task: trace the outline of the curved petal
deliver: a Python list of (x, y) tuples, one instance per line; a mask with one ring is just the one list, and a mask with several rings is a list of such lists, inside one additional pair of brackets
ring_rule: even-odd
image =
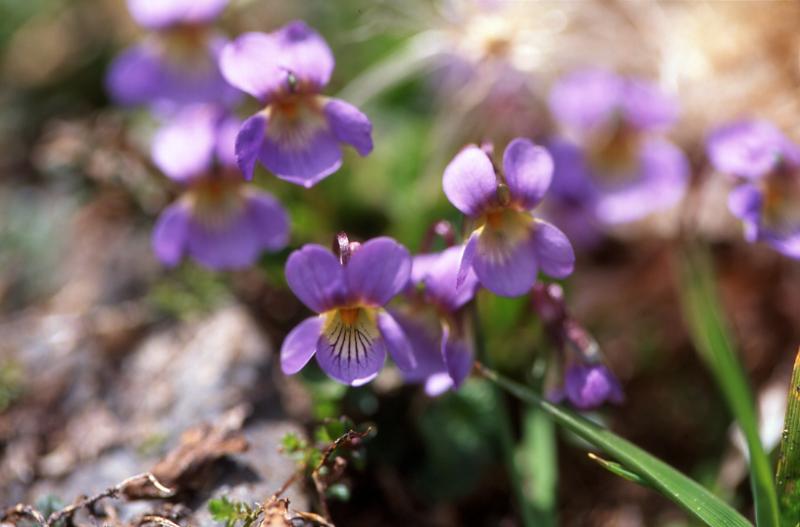
[(586, 206), (591, 204), (596, 197), (597, 191), (591, 178), (590, 171), (583, 150), (577, 145), (571, 142), (563, 140), (553, 140), (547, 146), (554, 162), (554, 169), (551, 184), (548, 190), (548, 202), (553, 198), (574, 206)]
[(331, 130), (334, 135), (339, 141), (353, 146), (362, 157), (367, 155), (373, 150), (372, 131), (372, 125), (367, 116), (354, 106), (344, 101), (337, 99), (331, 99), (324, 105), (324, 113)]
[(235, 215), (226, 218), (224, 222), (206, 223), (193, 219), (189, 224), (187, 239), (187, 251), (196, 261), (213, 270), (223, 270), (240, 269), (250, 266), (258, 259), (263, 247), (246, 213), (246, 208), (242, 207)]
[(216, 128), (216, 139), (215, 152), (218, 162), (225, 167), (237, 167), (236, 148), (236, 144), (239, 132), (242, 128), (243, 122), (236, 117), (228, 115), (221, 118), (218, 122)]
[(378, 315), (377, 321), (378, 327), (390, 355), (401, 371), (412, 371), (417, 368), (417, 362), (410, 343), (402, 328), (394, 318), (387, 311), (381, 311)]
[(258, 113), (247, 119), (242, 125), (236, 137), (235, 144), (235, 153), (236, 161), (243, 175), (246, 180), (252, 180), (255, 166), (260, 154), (266, 133), (267, 119), (263, 113)]
[(289, 221), (287, 213), (278, 201), (272, 195), (252, 188), (247, 194), (247, 212), (253, 230), (261, 243), (263, 248), (272, 251), (276, 251), (285, 247), (289, 240)]
[(620, 76), (611, 72), (595, 69), (576, 71), (558, 81), (551, 92), (550, 103), (551, 110), (561, 123), (579, 132), (590, 133), (611, 124), (613, 119), (621, 116), (627, 125), (639, 130), (644, 130), (661, 127), (671, 124), (677, 116), (677, 107), (675, 102), (652, 83), (634, 78)]
[(385, 237), (379, 237), (368, 241), (361, 245), (359, 249), (354, 252), (345, 268), (347, 285), (350, 296), (380, 306), (384, 305), (403, 289), (409, 280), (411, 268), (411, 260), (408, 250), (391, 238)]
[(198, 103), (231, 103), (239, 98), (239, 92), (225, 81), (217, 65), (217, 48), (223, 40), (219, 39), (212, 39), (204, 46), (187, 49), (186, 55), (179, 60), (164, 51), (158, 43), (148, 41), (127, 50), (113, 63), (106, 79), (106, 88), (117, 103), (124, 105), (149, 104), (156, 105), (159, 110), (173, 111), (183, 105)]
[(762, 208), (762, 192), (754, 185), (747, 183), (738, 186), (731, 190), (728, 199), (728, 205), (729, 209), (733, 215), (740, 219), (756, 220), (759, 216)]
[(640, 79), (628, 77), (624, 79), (621, 96), (621, 103), (627, 124), (637, 130), (649, 130), (666, 127), (674, 123), (678, 116), (678, 108), (677, 101), (666, 93), (654, 83)]
[(581, 132), (587, 132), (604, 125), (611, 113), (619, 106), (623, 83), (619, 77), (607, 71), (593, 69), (574, 72), (558, 80), (551, 90), (549, 103), (551, 111), (560, 123)]
[(447, 310), (454, 312), (472, 299), (479, 285), (478, 279), (471, 267), (465, 267), (466, 275), (458, 286), (458, 274), (461, 267), (462, 255), (465, 249), (460, 246), (453, 246), (439, 253), (415, 256), (413, 260), (412, 275), (416, 275), (416, 282), (424, 284), (426, 297)]
[(795, 259), (800, 259), (800, 229), (794, 232), (789, 234), (774, 235), (768, 232), (763, 236), (764, 240), (776, 250), (785, 256)]
[(220, 66), (225, 77), (231, 84), (261, 100), (266, 101), (281, 93), (293, 90), (299, 90), (305, 93), (315, 93), (328, 82), (334, 66), (333, 56), (325, 41), (302, 21), (294, 21), (275, 32), (269, 34), (253, 32), (242, 35), (225, 47), (220, 57)]
[(553, 160), (547, 150), (523, 138), (516, 138), (508, 145), (504, 153), (503, 162), (505, 180), (511, 193), (513, 200), (521, 204), (527, 209), (532, 209), (542, 200), (550, 185), (554, 168)]
[(344, 270), (336, 257), (328, 250), (319, 245), (308, 244), (292, 253), (287, 260), (285, 270), (286, 279), (290, 288), (301, 301), (312, 310), (321, 313), (330, 309), (344, 299), (345, 283)]
[(409, 382), (421, 382), (429, 377), (446, 371), (440, 348), (441, 335), (440, 325), (436, 316), (433, 312), (423, 312), (417, 311), (411, 313), (392, 311), (392, 316), (401, 329), (411, 346), (417, 366), (413, 369), (401, 370), (403, 377)]
[(324, 39), (304, 22), (300, 20), (290, 22), (274, 33), (279, 47), (278, 64), (278, 69), (284, 71), (292, 73), (298, 80), (302, 91), (317, 91), (326, 85), (329, 81), (334, 68), (335, 62), (332, 52)]
[(211, 22), (222, 12), (228, 3), (228, 0), (128, 0), (128, 9), (137, 23), (146, 28), (158, 30), (181, 24), (191, 25)]
[(310, 139), (300, 142), (283, 141), (266, 135), (259, 153), (259, 158), (263, 165), (281, 179), (309, 188), (336, 171), (341, 167), (342, 159), (342, 153), (338, 142), (328, 128), (320, 128), (311, 132)]
[(223, 76), (230, 84), (260, 100), (266, 100), (286, 83), (286, 73), (277, 69), (275, 62), (279, 49), (276, 40), (272, 35), (256, 32), (249, 32), (241, 35), (226, 45), (222, 50), (219, 60), (219, 65)]
[(107, 91), (116, 104), (130, 106), (150, 102), (154, 97), (154, 93), (162, 83), (161, 60), (157, 50), (153, 46), (143, 43), (129, 48), (122, 52), (110, 65), (105, 81)]
[(331, 377), (340, 382), (356, 386), (364, 384), (376, 377), (385, 362), (386, 354), (386, 346), (376, 327), (370, 327), (370, 323), (366, 321), (352, 325), (344, 324), (339, 319), (325, 328), (318, 341), (316, 358), (321, 368)]
[(446, 168), (443, 177), (443, 186), (444, 192), (451, 203), (463, 213), (469, 216), (478, 216), (486, 206), (496, 199), (497, 187), (497, 181), (493, 166), (488, 156), (481, 149), (474, 145), (469, 145), (456, 155)]
[(601, 190), (596, 205), (596, 214), (599, 220), (609, 224), (617, 224), (639, 220), (652, 213), (665, 210), (677, 204), (684, 196), (688, 187), (689, 171), (689, 163), (682, 151), (670, 142), (658, 139), (651, 139), (642, 146), (635, 179), (625, 184), (615, 187)]
[(460, 387), (469, 375), (472, 369), (474, 361), (474, 351), (470, 342), (466, 340), (451, 335), (448, 326), (443, 324), (443, 332), (441, 344), (441, 351), (448, 373), (452, 380), (454, 389)]
[(182, 111), (173, 119), (157, 131), (153, 139), (152, 150), (152, 158), (157, 167), (169, 177), (178, 181), (185, 181), (210, 169), (213, 163), (217, 140), (217, 124), (218, 118), (216, 112), (205, 106), (198, 107), (194, 106)]
[(542, 272), (553, 278), (565, 278), (571, 274), (574, 269), (575, 261), (575, 253), (569, 240), (563, 232), (553, 225), (543, 220), (536, 219), (533, 232), (533, 244), (537, 261)]
[(761, 178), (775, 168), (782, 156), (788, 155), (790, 159), (795, 158), (797, 149), (774, 125), (766, 121), (753, 120), (736, 122), (719, 128), (710, 135), (707, 141), (707, 149), (709, 157), (715, 169), (726, 174), (751, 179)]
[(461, 253), (457, 276), (456, 279), (456, 288), (461, 290), (470, 275), (470, 272), (475, 273), (472, 269), (473, 263), (477, 249), (480, 235), (483, 229), (476, 229), (470, 236)]
[(316, 351), (318, 341), (322, 332), (323, 324), (322, 318), (318, 316), (314, 316), (305, 320), (298, 325), (287, 335), (282, 344), (280, 354), (281, 368), (283, 373), (287, 375), (292, 375), (300, 371), (309, 361)]
[(171, 267), (177, 265), (181, 260), (186, 249), (188, 226), (190, 219), (190, 212), (184, 204), (177, 202), (166, 208), (159, 217), (154, 229), (152, 237), (152, 247), (158, 259), (165, 265)]
[(473, 268), (482, 285), (497, 295), (511, 297), (527, 294), (536, 281), (538, 270), (536, 251), (533, 243), (533, 236), (528, 236), (522, 239), (504, 242), (491, 238), (487, 231), (483, 231), (479, 239), (473, 262)]

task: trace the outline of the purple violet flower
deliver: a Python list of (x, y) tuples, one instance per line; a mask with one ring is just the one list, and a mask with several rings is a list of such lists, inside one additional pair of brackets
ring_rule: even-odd
[(436, 396), (449, 389), (457, 389), (469, 375), (474, 361), (474, 339), (462, 307), (473, 299), (479, 283), (473, 271), (469, 270), (461, 286), (455, 287), (463, 247), (451, 247), (441, 252), (414, 256), (409, 285), (407, 291), (411, 304), (409, 309), (395, 313), (395, 317), (409, 339), (418, 364), (417, 369), (403, 374), (408, 382), (424, 382), (427, 395)]
[(683, 152), (672, 143), (657, 135), (674, 122), (677, 116), (677, 104), (650, 83), (597, 70), (587, 70), (574, 73), (557, 82), (551, 93), (550, 105), (553, 115), (565, 130), (570, 140), (559, 141), (552, 151), (555, 164), (554, 179), (568, 182), (557, 186), (560, 190), (555, 197), (580, 195), (582, 206), (602, 223), (617, 224), (639, 220), (650, 214), (673, 207), (684, 195), (688, 186), (689, 164)]
[(216, 270), (242, 268), (252, 264), (263, 250), (275, 251), (284, 247), (288, 241), (289, 223), (287, 214), (274, 197), (246, 183), (234, 168), (233, 139), (240, 122), (216, 107), (200, 105), (186, 108), (156, 133), (153, 146), (153, 160), (167, 176), (186, 187), (179, 199), (164, 210), (158, 220), (153, 233), (152, 244), (157, 257), (167, 266), (176, 266), (186, 254), (206, 267)]
[(184, 104), (211, 102), (234, 102), (241, 94), (224, 80), (217, 64), (217, 58), (227, 39), (214, 33), (209, 26), (227, 5), (227, 0), (128, 0), (128, 7), (135, 20), (154, 34), (124, 51), (111, 65), (106, 80), (107, 90), (118, 104), (129, 106), (143, 104), (152, 104), (169, 110)]
[(565, 376), (565, 386), (564, 390), (566, 397), (574, 407), (583, 410), (593, 409), (603, 405), (607, 401), (620, 405), (624, 400), (623, 392), (618, 381), (611, 371), (604, 364), (573, 364), (567, 368)]
[(473, 220), (476, 226), (463, 250), (457, 282), (459, 286), (464, 281), (469, 269), (473, 269), (480, 283), (494, 293), (503, 296), (517, 296), (527, 293), (536, 281), (539, 269), (551, 277), (563, 278), (572, 273), (575, 257), (571, 244), (564, 234), (552, 224), (532, 216), (529, 211), (541, 201), (550, 184), (553, 168), (552, 160), (547, 151), (526, 139), (517, 138), (508, 145), (504, 153), (502, 175), (496, 172), (489, 154), (475, 145), (466, 146), (446, 167), (443, 178), (444, 191), (451, 203), (463, 213)]
[(737, 185), (730, 193), (728, 203), (730, 211), (743, 222), (745, 237), (749, 242), (764, 241), (781, 253), (791, 258), (800, 259), (800, 148), (786, 137), (770, 123), (763, 121), (741, 121), (720, 128), (711, 135), (707, 143), (708, 154), (715, 169), (737, 179)]
[(246, 120), (236, 140), (236, 154), (240, 168), (247, 179), (251, 179), (257, 160), (281, 179), (309, 188), (340, 168), (342, 161), (341, 143), (352, 145), (363, 157), (372, 151), (371, 124), (367, 117), (355, 107), (341, 100), (321, 96), (320, 92), (328, 82), (334, 67), (334, 56), (322, 37), (301, 21), (295, 21), (272, 33), (246, 33), (224, 48), (220, 60), (223, 75), (233, 85), (259, 99), (264, 105), (264, 109)]
[(383, 307), (406, 286), (410, 275), (411, 259), (407, 250), (391, 238), (379, 237), (360, 245), (351, 244), (353, 251), (339, 259), (330, 251), (319, 245), (309, 244), (291, 254), (287, 260), (285, 272), (288, 286), (307, 307), (318, 314), (303, 321), (288, 334), (281, 347), (281, 364), (283, 372), (289, 376), (301, 370), (315, 354), (318, 364), (331, 377), (337, 381), (355, 386), (364, 384), (375, 378), (384, 364), (387, 350), (402, 371), (414, 370), (416, 361), (409, 342), (399, 324)]

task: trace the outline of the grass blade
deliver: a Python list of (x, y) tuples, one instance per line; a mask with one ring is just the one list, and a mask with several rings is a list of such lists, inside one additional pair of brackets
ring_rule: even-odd
[(748, 381), (734, 349), (731, 338), (720, 307), (714, 284), (714, 275), (709, 256), (698, 249), (684, 257), (681, 267), (681, 292), (684, 314), (695, 346), (716, 379), (727, 405), (741, 428), (748, 447), (750, 463), (750, 480), (755, 503), (756, 523), (759, 527), (776, 527), (780, 524), (778, 504), (771, 465), (760, 440), (754, 400)]
[(795, 527), (800, 524), (800, 348), (795, 360), (789, 392), (786, 415), (777, 471), (777, 486), (782, 515), (782, 527)]
[(680, 472), (626, 440), (571, 411), (547, 401), (530, 388), (502, 376), (478, 363), (477, 368), (479, 373), (513, 395), (524, 401), (537, 406), (559, 425), (567, 429), (599, 449), (621, 465), (628, 472), (635, 474), (665, 496), (681, 506), (688, 512), (712, 527), (753, 527), (749, 521), (706, 489)]

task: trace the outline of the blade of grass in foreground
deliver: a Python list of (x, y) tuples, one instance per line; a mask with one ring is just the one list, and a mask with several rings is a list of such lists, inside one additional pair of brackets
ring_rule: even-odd
[(622, 465), (625, 470), (638, 476), (650, 486), (681, 506), (688, 512), (712, 527), (753, 527), (749, 521), (706, 489), (680, 472), (636, 446), (606, 429), (558, 405), (548, 402), (528, 387), (506, 378), (480, 364), (476, 364), (478, 373), (520, 399), (538, 407), (557, 423), (596, 447)]
[(714, 275), (709, 256), (699, 248), (685, 254), (681, 266), (681, 281), (680, 286), (684, 315), (695, 346), (716, 379), (727, 405), (741, 428), (748, 447), (750, 463), (750, 480), (755, 503), (756, 523), (759, 527), (776, 527), (780, 524), (778, 504), (771, 464), (760, 440), (754, 401), (745, 373), (734, 350), (731, 338), (720, 307), (714, 283)]
[(800, 348), (795, 360), (789, 391), (786, 414), (777, 472), (777, 486), (782, 515), (782, 527), (795, 527), (800, 524)]

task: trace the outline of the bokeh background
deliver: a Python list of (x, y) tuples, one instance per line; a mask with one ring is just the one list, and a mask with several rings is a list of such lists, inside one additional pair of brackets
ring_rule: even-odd
[[(729, 183), (713, 174), (704, 157), (704, 138), (712, 127), (742, 116), (768, 117), (795, 139), (800, 138), (800, 5), (795, 2), (498, 2), (490, 18), (481, 2), (233, 0), (220, 21), (219, 28), (231, 37), (249, 30), (270, 31), (297, 17), (305, 20), (329, 41), (338, 62), (329, 90), (360, 106), (372, 118), (376, 148), (367, 159), (348, 152), (342, 170), (308, 191), (283, 183), (259, 168), (255, 182), (281, 199), (292, 217), (292, 246), (243, 272), (213, 273), (190, 262), (168, 271), (153, 256), (148, 242), (155, 217), (179, 192), (149, 161), (149, 140), (157, 124), (147, 111), (115, 108), (104, 91), (104, 76), (111, 59), (140, 34), (121, 0), (0, 0), (0, 505), (67, 503), (149, 469), (178, 443), (183, 432), (204, 422), (246, 436), (248, 452), (222, 449), (211, 471), (195, 478), (181, 517), (199, 525), (214, 524), (206, 511), (207, 500), (224, 494), (251, 501), (269, 497), (293, 470), (293, 461), (277, 452), (285, 433), (309, 434), (320, 420), (346, 415), (379, 431), (367, 444), (364, 464), (347, 469), (347, 491), (331, 502), (333, 520), (343, 526), (516, 526), (517, 522), (508, 477), (498, 448), (496, 394), (483, 382), (473, 378), (459, 391), (432, 400), (389, 368), (369, 387), (347, 389), (312, 368), (291, 379), (280, 374), (275, 351), (284, 336), (307, 313), (284, 284), (283, 262), (291, 249), (308, 242), (327, 244), (340, 229), (361, 240), (386, 233), (417, 252), (431, 224), (440, 219), (461, 222), (441, 191), (442, 169), (463, 144), (490, 139), (501, 145), (520, 134), (542, 141), (555, 131), (545, 100), (555, 78), (578, 67), (597, 66), (650, 79), (680, 98), (681, 118), (670, 134), (692, 160), (692, 182), (688, 198), (675, 209), (603, 234), (600, 243), (579, 252), (576, 273), (564, 284), (571, 312), (593, 335), (626, 390), (626, 403), (591, 414), (617, 432), (694, 477), (749, 514), (751, 506), (745, 462), (715, 384), (692, 348), (679, 306), (676, 259), (687, 232), (711, 246), (723, 302), (760, 405), (764, 434), (774, 448), (780, 433), (789, 372), (800, 333), (800, 265), (761, 245), (747, 245), (725, 205)], [(558, 526), (693, 526), (683, 511), (656, 494), (609, 474), (586, 457), (586, 447), (567, 434), (558, 434), (556, 483)], [(480, 294), (488, 347), (499, 370), (515, 375), (530, 368), (539, 353), (542, 330), (526, 299), (500, 299)], [(311, 487), (298, 485), (288, 493), (299, 508), (315, 503)], [(120, 506), (118, 522), (129, 521), (149, 505), (136, 502)], [(515, 406), (514, 435), (525, 439), (526, 409)], [(527, 466), (524, 447), (517, 462)]]

